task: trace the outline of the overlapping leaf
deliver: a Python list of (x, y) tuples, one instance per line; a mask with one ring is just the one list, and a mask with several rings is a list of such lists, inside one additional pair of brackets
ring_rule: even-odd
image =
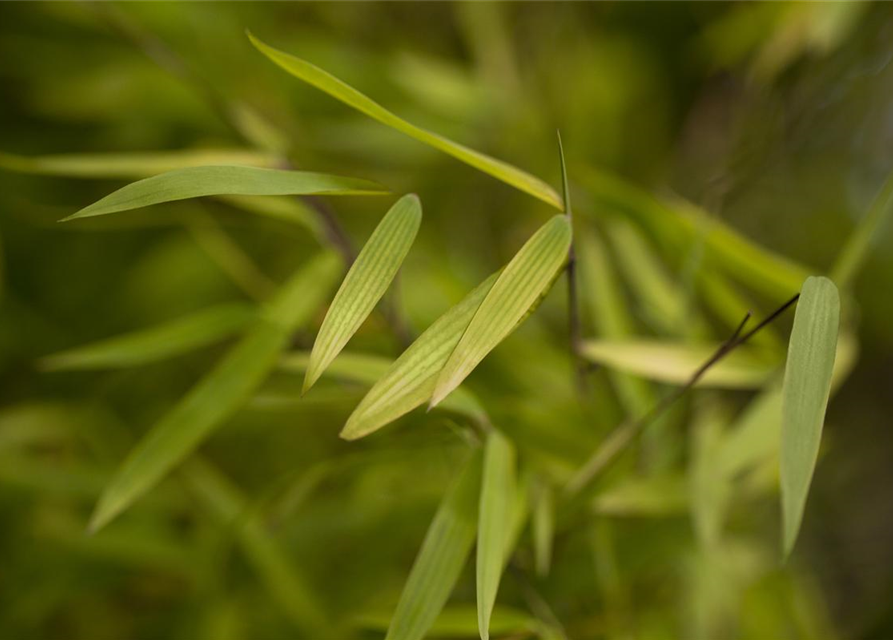
[(782, 394), (782, 431), (780, 464), (783, 528), (783, 546), (785, 555), (789, 554), (793, 547), (799, 530), (818, 454), (825, 413), (831, 389), (839, 326), (839, 294), (834, 284), (825, 277), (810, 277), (804, 282), (795, 315), (789, 347)]
[(518, 252), (502, 272), (484, 299), (440, 374), (431, 401), (431, 406), (435, 406), (457, 387), (487, 354), (512, 332), (548, 290), (560, 270), (565, 264), (571, 241), (571, 227), (567, 216), (557, 215), (541, 227)]
[(388, 212), (371, 236), (347, 274), (329, 309), (314, 343), (303, 387), (305, 393), (343, 348), (372, 311), (395, 277), (414, 240), (421, 222), (422, 211), (418, 196), (408, 195), (400, 199)]

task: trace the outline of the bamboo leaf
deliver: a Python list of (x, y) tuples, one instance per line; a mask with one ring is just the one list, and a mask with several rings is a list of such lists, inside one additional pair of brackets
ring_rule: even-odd
[(162, 203), (204, 196), (237, 195), (380, 195), (388, 193), (385, 188), (371, 181), (311, 172), (291, 171), (241, 166), (225, 166), (221, 165), (183, 168), (153, 176), (127, 185), (94, 203), (67, 217), (64, 221), (125, 211)]
[(562, 206), (561, 198), (550, 186), (538, 178), (509, 164), (481, 153), (410, 123), (386, 109), (373, 100), (329, 73), (304, 60), (276, 49), (262, 42), (249, 32), (248, 36), (254, 46), (269, 59), (290, 74), (374, 119), (421, 142), (437, 149), (501, 181), (535, 197), (560, 210)]
[[(441, 638), (478, 637), (478, 632), (476, 608), (472, 605), (455, 604), (446, 606), (429, 629), (428, 636)], [(490, 627), (494, 633), (506, 636), (524, 636), (537, 630), (539, 624), (537, 620), (521, 610), (498, 606), (494, 609)], [(376, 610), (360, 614), (354, 621), (359, 628), (383, 632), (387, 630), (391, 617), (390, 611), (380, 611)]]
[(422, 212), (420, 201), (416, 195), (406, 195), (396, 202), (378, 225), (347, 274), (330, 307), (315, 341), (303, 386), (303, 393), (309, 390), (326, 368), (344, 347), (372, 311), (394, 279), (414, 240), (421, 222)]
[(550, 568), (555, 525), (555, 515), (554, 492), (551, 486), (543, 482), (538, 488), (538, 495), (533, 509), (532, 526), (535, 565), (537, 575), (544, 577), (548, 575)]
[(342, 438), (353, 440), (371, 433), (429, 400), (436, 384), (438, 375), (465, 331), (479, 306), (499, 276), (494, 273), (430, 326), (393, 364), (371, 389), (352, 413), (340, 434)]
[(801, 523), (806, 501), (818, 454), (825, 413), (831, 388), (839, 326), (839, 297), (837, 289), (831, 281), (822, 277), (810, 277), (804, 282), (797, 307), (790, 341), (782, 395), (782, 425), (780, 466), (783, 526), (783, 547), (785, 556), (789, 555), (794, 545)]
[(554, 217), (537, 231), (519, 251), (502, 272), (484, 299), (440, 374), (431, 401), (431, 407), (435, 406), (457, 387), (487, 354), (512, 332), (547, 291), (565, 263), (571, 243), (571, 227), (567, 216), (559, 215)]
[(39, 366), (46, 370), (83, 370), (130, 367), (154, 362), (185, 353), (213, 343), (236, 333), (248, 324), (256, 312), (249, 305), (234, 303), (210, 308), (160, 325), (132, 332), (47, 356), (39, 360)]
[[(629, 340), (592, 340), (584, 342), (581, 353), (593, 362), (659, 381), (675, 384), (685, 384), (691, 376), (716, 349), (716, 345), (703, 344), (691, 345), (647, 339)], [(755, 349), (739, 348), (729, 354), (708, 370), (697, 386), (721, 388), (755, 388), (761, 386), (779, 365), (765, 358)]]
[(491, 429), (487, 436), (484, 454), (483, 475), (479, 508), (476, 572), (478, 623), (481, 640), (488, 640), (490, 619), (495, 602), (501, 576), (504, 567), (511, 515), (515, 494), (515, 450), (512, 442), (496, 429)]
[(481, 482), (481, 452), (475, 452), (454, 484), (444, 498), (429, 528), (404, 588), (389, 627), (386, 640), (419, 640), (424, 637), (442, 610), (457, 581), (470, 552), (476, 535), (477, 513)]
[(668, 476), (634, 477), (609, 488), (595, 497), (591, 505), (598, 514), (627, 517), (648, 517), (672, 515), (685, 512), (688, 504), (688, 487), (684, 477), (669, 474)]
[(238, 410), (274, 366), (293, 329), (308, 319), (321, 303), (336, 277), (340, 264), (337, 255), (326, 253), (313, 259), (290, 279), (261, 312), (244, 337), (213, 370), (191, 389), (189, 393), (164, 416), (133, 449), (103, 493), (91, 519), (89, 530), (97, 531), (153, 486), (190, 453), (216, 428)]

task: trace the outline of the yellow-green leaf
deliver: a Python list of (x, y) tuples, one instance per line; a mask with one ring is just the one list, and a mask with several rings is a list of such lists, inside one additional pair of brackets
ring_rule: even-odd
[(392, 364), (388, 370), (369, 391), (351, 415), (340, 434), (342, 438), (353, 440), (373, 432), (429, 400), (436, 384), (438, 375), (465, 331), (479, 306), (499, 276), (494, 273), (436, 321)]
[(188, 455), (216, 428), (240, 408), (275, 365), (280, 351), (287, 343), (293, 328), (307, 320), (322, 302), (337, 276), (341, 261), (335, 254), (325, 253), (313, 259), (290, 279), (261, 311), (242, 340), (149, 431), (130, 453), (104, 491), (91, 519), (90, 530), (97, 531), (153, 486)]
[(555, 528), (555, 513), (554, 492), (551, 486), (543, 482), (538, 486), (536, 500), (533, 507), (532, 528), (534, 555), (534, 563), (537, 575), (541, 577), (548, 575), (551, 563), (552, 548)]
[(665, 476), (634, 477), (610, 487), (595, 497), (592, 503), (594, 509), (598, 514), (627, 517), (647, 517), (671, 515), (685, 512), (688, 504), (688, 487), (684, 478), (675, 474)]
[(483, 475), (479, 504), (478, 537), (476, 565), (476, 577), (479, 632), (482, 640), (488, 640), (490, 619), (495, 602), (501, 576), (503, 570), (515, 492), (515, 450), (512, 442), (496, 429), (491, 429), (487, 436), (484, 454)]
[(782, 395), (782, 431), (780, 464), (784, 552), (786, 557), (793, 548), (800, 526), (818, 454), (825, 413), (830, 393), (837, 343), (839, 323), (839, 294), (834, 284), (825, 277), (810, 277), (804, 282), (796, 310), (789, 348)]
[[(691, 376), (717, 349), (718, 345), (703, 344), (695, 345), (667, 342), (650, 339), (626, 340), (590, 340), (583, 343), (582, 350), (583, 355), (594, 362), (651, 379), (674, 384), (685, 384)], [(712, 366), (698, 383), (699, 387), (732, 388), (755, 388), (761, 386), (780, 364), (764, 357), (755, 349), (738, 348)]]
[(431, 406), (435, 406), (463, 381), (484, 357), (517, 327), (519, 323), (548, 290), (566, 261), (572, 237), (570, 222), (565, 215), (557, 215), (539, 229), (518, 252), (502, 272), (484, 299), (440, 374), (431, 401)]
[(561, 198), (550, 186), (540, 179), (522, 170), (410, 123), (386, 109), (370, 98), (329, 73), (304, 60), (276, 49), (259, 40), (249, 32), (248, 37), (257, 49), (285, 71), (372, 118), (423, 143), (435, 148), (465, 163), (547, 203), (560, 210), (562, 206)]
[(329, 309), (313, 346), (310, 361), (304, 381), (303, 392), (311, 388), (320, 375), (344, 347), (372, 311), (394, 279), (414, 240), (421, 222), (422, 210), (418, 197), (412, 194), (403, 197), (388, 211), (369, 239), (348, 272)]
[(445, 496), (429, 528), (404, 588), (388, 629), (386, 640), (419, 640), (424, 637), (442, 610), (460, 575), (475, 540), (478, 504), (481, 484), (481, 455), (477, 450), (466, 464), (460, 476)]
[(206, 196), (229, 195), (381, 195), (387, 193), (387, 189), (376, 183), (367, 180), (317, 173), (242, 166), (225, 166), (221, 165), (183, 168), (153, 176), (127, 185), (64, 219), (69, 220), (115, 213), (167, 202)]
[(38, 362), (44, 370), (85, 370), (136, 366), (158, 361), (208, 345), (234, 334), (246, 326), (255, 313), (254, 309), (247, 304), (232, 303), (210, 308), (166, 323), (46, 356)]

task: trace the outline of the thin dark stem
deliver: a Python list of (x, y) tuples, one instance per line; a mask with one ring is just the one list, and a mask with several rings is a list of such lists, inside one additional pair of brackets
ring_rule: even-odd
[(567, 493), (574, 494), (578, 492), (585, 486), (600, 472), (607, 468), (644, 428), (657, 419), (685, 394), (705, 375), (708, 370), (736, 348), (747, 342), (750, 338), (776, 319), (799, 299), (798, 293), (767, 317), (751, 330), (741, 336), (741, 332), (751, 315), (749, 311), (731, 337), (718, 347), (716, 351), (693, 373), (686, 383), (661, 399), (655, 406), (639, 419), (622, 423), (602, 444), (568, 483), (565, 488)]

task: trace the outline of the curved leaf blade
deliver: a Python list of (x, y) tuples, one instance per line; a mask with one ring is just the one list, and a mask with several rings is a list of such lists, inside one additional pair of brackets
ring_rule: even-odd
[(340, 259), (335, 254), (325, 253), (313, 259), (296, 273), (261, 312), (241, 341), (154, 426), (130, 453), (104, 491), (91, 518), (89, 529), (94, 532), (105, 525), (151, 488), (191, 452), (215, 429), (239, 409), (275, 365), (280, 352), (286, 345), (291, 332), (296, 326), (306, 321), (322, 302), (338, 273)]
[(488, 353), (513, 331), (553, 283), (566, 261), (571, 242), (571, 227), (567, 216), (557, 215), (539, 229), (518, 252), (505, 268), (481, 304), (461, 339), (441, 372), (430, 405), (435, 406), (463, 381)]
[(803, 285), (794, 318), (782, 393), (782, 425), (780, 466), (783, 524), (783, 548), (785, 556), (789, 555), (795, 543), (802, 519), (809, 488), (814, 471), (819, 449), (825, 413), (830, 394), (839, 328), (839, 296), (836, 286), (825, 277), (808, 277)]
[(125, 211), (162, 203), (206, 196), (237, 195), (379, 195), (388, 193), (384, 187), (371, 181), (312, 172), (292, 171), (233, 165), (229, 166), (212, 166), (190, 167), (167, 172), (129, 184), (64, 219), (64, 221)]
[(421, 204), (417, 196), (412, 194), (403, 197), (395, 203), (379, 224), (349, 270), (328, 311), (313, 346), (303, 386), (303, 393), (310, 389), (325, 369), (345, 346), (384, 295), (397, 273), (414, 241), (421, 222), (422, 214)]
[(248, 38), (257, 49), (286, 72), (311, 85), (383, 124), (441, 151), (560, 210), (564, 209), (561, 200), (553, 188), (540, 179), (509, 164), (491, 157), (410, 123), (390, 111), (336, 77), (308, 62), (269, 46), (248, 32)]

